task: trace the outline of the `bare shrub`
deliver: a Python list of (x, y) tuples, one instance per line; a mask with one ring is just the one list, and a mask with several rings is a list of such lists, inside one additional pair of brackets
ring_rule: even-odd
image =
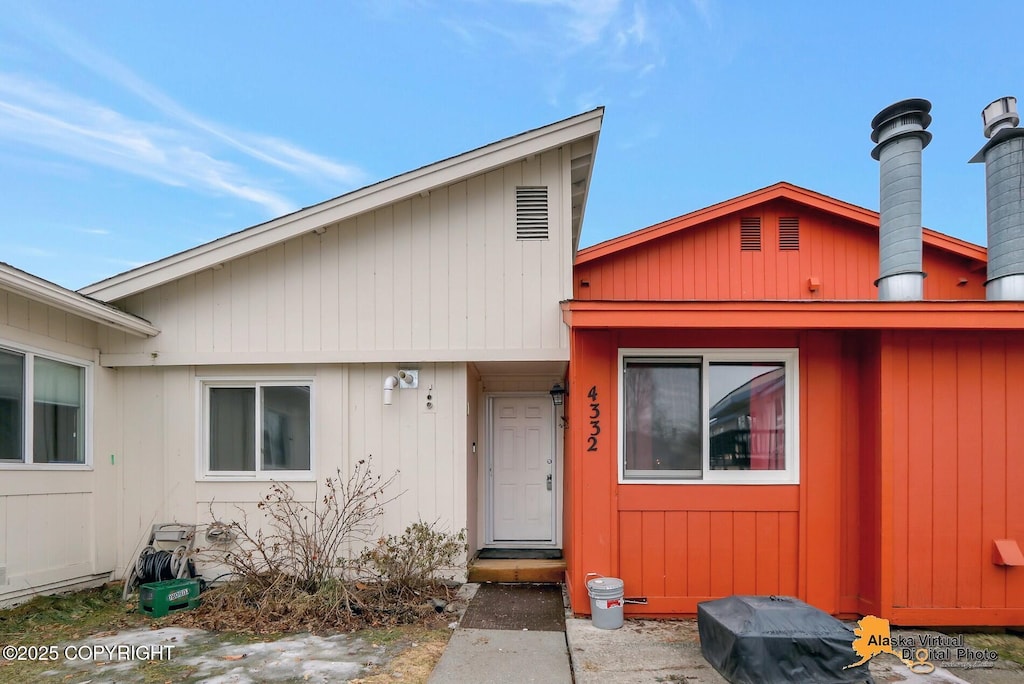
[(179, 613), (174, 622), (207, 629), (224, 629), (265, 633), (302, 630), (320, 632), (371, 625), (388, 625), (419, 621), (433, 614), (439, 604), (429, 602), (431, 598), (449, 599), (449, 588), (437, 579), (465, 548), (465, 532), (449, 536), (422, 522), (411, 525), (401, 537), (388, 536), (373, 542), (378, 519), (399, 494), (392, 496), (387, 493), (398, 473), (386, 478), (371, 471), (372, 456), (358, 462), (348, 478), (340, 472), (324, 481), (312, 503), (298, 500), (293, 489), (286, 483), (274, 482), (258, 504), (265, 524), (253, 527), (242, 509), (240, 520), (221, 524), (218, 537), (228, 541), (228, 549), (205, 549), (203, 555), (228, 567), (234, 580), (205, 593), (199, 610)]
[(375, 546), (366, 548), (359, 557), (360, 570), (381, 586), (386, 593), (404, 597), (442, 584), (449, 572), (459, 565), (460, 558), (467, 550), (465, 528), (454, 534), (437, 529), (437, 523), (427, 523), (420, 520), (407, 527), (401, 536), (391, 535), (380, 538)]

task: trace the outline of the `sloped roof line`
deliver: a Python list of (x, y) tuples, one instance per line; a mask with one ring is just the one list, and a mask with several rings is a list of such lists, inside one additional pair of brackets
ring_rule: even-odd
[(112, 328), (140, 337), (153, 337), (161, 331), (142, 318), (124, 312), (110, 306), (4, 263), (0, 263), (0, 289), (5, 290)]
[(512, 162), (592, 136), (596, 138), (600, 130), (604, 112), (602, 107), (508, 137), (372, 184), (300, 210), (242, 230), (81, 288), (80, 293), (104, 301), (118, 300), (274, 245), (305, 233), (472, 176), (478, 175)]
[[(782, 181), (740, 196), (727, 200), (579, 250), (575, 263), (579, 265), (609, 256), (616, 253), (639, 246), (677, 232), (777, 199), (786, 199), (878, 229), (879, 223), (879, 213), (787, 182)], [(980, 262), (987, 262), (987, 250), (983, 247), (924, 227), (923, 240), (925, 244)]]

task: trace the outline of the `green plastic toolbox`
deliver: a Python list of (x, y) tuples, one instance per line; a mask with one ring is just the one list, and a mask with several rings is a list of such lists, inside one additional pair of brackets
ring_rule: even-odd
[(176, 579), (144, 584), (139, 588), (139, 612), (143, 613), (152, 617), (163, 617), (171, 612), (196, 608), (200, 602), (200, 588), (199, 581), (195, 579)]

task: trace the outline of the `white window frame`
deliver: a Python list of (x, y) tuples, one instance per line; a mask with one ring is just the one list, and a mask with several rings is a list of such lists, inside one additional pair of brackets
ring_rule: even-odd
[[(228, 482), (233, 481), (245, 482), (260, 481), (314, 481), (316, 470), (316, 389), (313, 377), (246, 376), (242, 377), (207, 377), (197, 378), (197, 434), (199, 442), (197, 449), (196, 477), (198, 481)], [(262, 426), (261, 395), (260, 388), (273, 386), (296, 387), (308, 387), (310, 392), (310, 464), (308, 470), (263, 470), (260, 450)], [(256, 389), (255, 442), (256, 448), (254, 471), (215, 471), (210, 469), (210, 407), (209, 400), (211, 388)]]
[[(687, 485), (728, 484), (799, 484), (800, 463), (799, 458), (799, 349), (792, 348), (620, 348), (618, 354), (618, 482), (625, 485), (638, 484)], [(675, 477), (647, 478), (626, 477), (625, 458), (625, 430), (624, 379), (626, 359), (655, 359), (670, 360), (676, 358), (701, 359), (702, 478), (698, 479)], [(710, 466), (709, 387), (709, 368), (711, 363), (727, 363), (766, 362), (783, 363), (785, 368), (785, 441), (786, 469), (777, 471), (761, 470), (711, 470)]]
[[(33, 346), (0, 340), (0, 350), (22, 355), (25, 359), (24, 372), (24, 402), (25, 410), (23, 418), (22, 461), (0, 460), (0, 470), (93, 470), (92, 438), (93, 416), (93, 382), (94, 366), (92, 362)], [(82, 423), (83, 463), (37, 463), (30, 459), (34, 458), (34, 361), (35, 357), (56, 361), (80, 368), (84, 370), (83, 415)]]

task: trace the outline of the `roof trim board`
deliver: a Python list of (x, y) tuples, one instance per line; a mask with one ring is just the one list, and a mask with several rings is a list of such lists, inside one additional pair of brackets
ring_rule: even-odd
[[(134, 269), (82, 288), (80, 293), (105, 301), (121, 299), (266, 248), (303, 234), (414, 196), (549, 150), (590, 137), (594, 137), (593, 151), (602, 122), (604, 107), (597, 109), (510, 137), (362, 188)], [(579, 220), (573, 222), (574, 244), (578, 243), (582, 206)], [(593, 157), (591, 151), (585, 177), (590, 178)]]
[(143, 319), (119, 310), (8, 265), (0, 263), (0, 288), (61, 310), (138, 337), (153, 337), (161, 331)]
[(1024, 330), (1024, 302), (975, 300), (969, 301), (947, 301), (883, 302), (866, 300), (852, 301), (611, 301), (570, 300), (562, 303), (563, 321), (573, 329), (642, 328), (673, 329), (865, 329), (971, 331), (978, 330)]
[[(575, 263), (581, 265), (661, 238), (674, 233), (777, 199), (786, 199), (878, 229), (879, 223), (879, 213), (785, 182), (780, 182), (740, 196), (597, 244), (579, 251)], [(923, 240), (925, 244), (983, 263), (987, 261), (987, 250), (983, 247), (929, 229), (923, 228)]]

